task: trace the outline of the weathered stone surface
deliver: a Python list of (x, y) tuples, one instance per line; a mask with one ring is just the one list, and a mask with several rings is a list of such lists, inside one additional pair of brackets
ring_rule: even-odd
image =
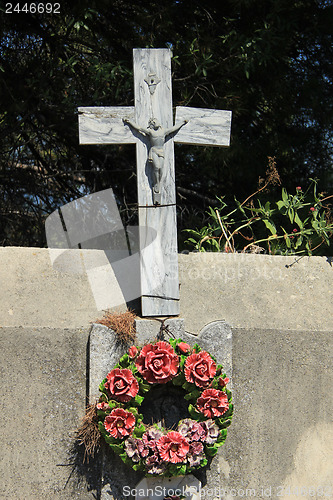
[(19, 500), (66, 499), (79, 498), (83, 500), (92, 500), (99, 486), (98, 476), (100, 468), (99, 462), (83, 465), (83, 450), (75, 446), (75, 432), (85, 411), (86, 395), (86, 351), (89, 329), (80, 329), (0, 328), (1, 402), (0, 435), (1, 433), (0, 484), (0, 498), (8, 500)]
[[(179, 255), (180, 268), (183, 273), (181, 290), (183, 314), (187, 330), (197, 334), (186, 337), (187, 342), (198, 341), (197, 331), (210, 321), (223, 318), (239, 328), (232, 327), (233, 392), (235, 415), (226, 442), (215, 459), (219, 465), (201, 474), (200, 478), (206, 493), (209, 485), (221, 487), (221, 498), (227, 500), (251, 494), (252, 498), (289, 498), (287, 487), (303, 489), (304, 494), (295, 498), (314, 498), (311, 488), (315, 487), (317, 498), (330, 498), (329, 484), (332, 476), (331, 451), (333, 447), (331, 376), (333, 317), (330, 313), (332, 300), (332, 262), (326, 257), (304, 258), (290, 268), (284, 267), (293, 263), (295, 258), (248, 255)], [(0, 466), (1, 481), (0, 497), (9, 500), (49, 500), (79, 498), (85, 500), (101, 497), (100, 466), (93, 460), (82, 467), (82, 456), (70, 456), (74, 433), (84, 413), (86, 394), (86, 369), (89, 322), (100, 316), (96, 309), (86, 276), (60, 273), (51, 268), (47, 249), (0, 247), (1, 300), (0, 305), (0, 362), (2, 395), (0, 428), (2, 439)], [(141, 478), (126, 467), (117, 475), (134, 487)], [(124, 498), (113, 486), (114, 496), (119, 500)], [(219, 498), (218, 494), (207, 495), (202, 498)], [(120, 461), (110, 450), (110, 457)]]
[(223, 318), (234, 328), (265, 328), (296, 330), (333, 330), (333, 315), (328, 313), (333, 302), (333, 260), (329, 257), (292, 257), (244, 254), (208, 253), (179, 254), (181, 316), (186, 321), (186, 329), (192, 332), (196, 332), (209, 322)]
[[(303, 489), (303, 498), (314, 498), (311, 487), (318, 491), (317, 498), (330, 498), (330, 484), (332, 473), (331, 451), (333, 447), (331, 369), (333, 331), (317, 331), (273, 329), (233, 329), (233, 397), (235, 404), (235, 414), (226, 442), (213, 462), (214, 467), (195, 475), (201, 480), (206, 499), (231, 500), (246, 495), (255, 498), (289, 498), (287, 487)], [(88, 329), (14, 328), (1, 328), (0, 358), (2, 395), (0, 429), (2, 440), (0, 464), (1, 484), (0, 497), (9, 500), (101, 499), (100, 465), (91, 459), (90, 464), (82, 465), (82, 455), (71, 455), (74, 433), (84, 413), (86, 390), (85, 377), (87, 350)], [(126, 466), (118, 472), (119, 482), (134, 487), (142, 478)], [(115, 499), (122, 500), (126, 499), (113, 483), (112, 489)], [(122, 462), (110, 450), (109, 457), (123, 468)], [(109, 479), (105, 475), (105, 488), (110, 492)], [(195, 335), (190, 341), (198, 341)]]
[(219, 321), (215, 321), (208, 324), (200, 331), (198, 338), (199, 345), (215, 356), (218, 362), (223, 364), (223, 372), (225, 372), (231, 380), (228, 386), (232, 390), (232, 329), (225, 321), (221, 320)]
[[(208, 323), (222, 318), (235, 328), (244, 328), (333, 331), (333, 315), (329, 313), (333, 299), (333, 258), (319, 257), (304, 257), (296, 263), (294, 257), (242, 254), (192, 253), (179, 255), (181, 316), (185, 320), (186, 330), (195, 334)], [(102, 311), (97, 310), (87, 276), (83, 274), (73, 274), (55, 271), (51, 265), (48, 249), (30, 248), (0, 247), (0, 280), (1, 284), (0, 325), (9, 326), (68, 328), (85, 327), (102, 315)]]
[(102, 312), (97, 310), (87, 275), (60, 272), (52, 268), (49, 252), (47, 248), (26, 248), (0, 247), (0, 282), (2, 288), (0, 306), (0, 326), (21, 327), (75, 328), (82, 327), (87, 328), (92, 321), (101, 316)]
[(105, 378), (107, 374), (119, 360), (122, 355), (126, 352), (126, 346), (119, 342), (114, 332), (105, 326), (96, 323), (92, 326), (89, 338), (89, 401), (93, 402), (99, 397), (100, 393), (98, 388), (101, 381)]
[[(183, 337), (184, 333), (184, 319), (180, 318), (171, 318), (167, 319), (162, 323), (162, 319), (145, 319), (137, 318), (135, 321), (137, 334), (140, 344), (143, 344), (156, 338), (160, 330), (162, 324), (172, 331), (173, 335), (177, 338)], [(166, 333), (166, 337), (168, 336)]]
[[(233, 369), (235, 416), (224, 449), (220, 468), (221, 472), (221, 484), (230, 488), (242, 488), (246, 487), (255, 489), (258, 498), (268, 497), (261, 490), (271, 488), (271, 498), (294, 498), (288, 496), (287, 486), (298, 487), (299, 493), (303, 487), (304, 498), (310, 499), (314, 494), (310, 491), (313, 487), (320, 497), (320, 486), (332, 495), (332, 463), (330, 450), (333, 446), (333, 429), (331, 416), (333, 411), (331, 368), (333, 349), (332, 335), (322, 331), (311, 332), (307, 331), (296, 332), (283, 330), (233, 329)], [(299, 496), (296, 490), (295, 499)]]

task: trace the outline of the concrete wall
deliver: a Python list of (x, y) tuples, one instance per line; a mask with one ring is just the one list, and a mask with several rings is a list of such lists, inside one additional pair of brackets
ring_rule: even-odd
[(2, 441), (1, 450), (0, 499), (21, 499), (76, 498), (80, 492), (79, 498), (93, 498), (86, 495), (86, 486), (73, 485), (71, 481), (66, 485), (72, 470), (75, 433), (85, 408), (86, 373), (86, 349), (88, 337), (88, 330), (78, 329), (2, 327), (0, 331), (1, 345), (0, 353), (1, 365), (1, 411), (0, 430)]
[(195, 332), (211, 320), (224, 318), (232, 327), (321, 330), (333, 330), (333, 316), (332, 312), (333, 296), (333, 258), (321, 257), (305, 257), (301, 258), (263, 255), (241, 254), (192, 253), (188, 255), (180, 255), (181, 309), (181, 316), (185, 318), (187, 327)]
[[(224, 318), (233, 328), (233, 384), (236, 409), (234, 421), (218, 460), (218, 469), (226, 490), (224, 498), (228, 500), (251, 495), (256, 498), (332, 498), (329, 488), (333, 472), (331, 453), (333, 447), (331, 371), (333, 322), (332, 313), (332, 263), (324, 257), (304, 258), (291, 266), (295, 258), (261, 256), (180, 254), (181, 306), (186, 330), (194, 333), (211, 321)], [(2, 405), (0, 428), (2, 438), (0, 482), (0, 499), (90, 499), (99, 497), (98, 462), (81, 466), (82, 456), (75, 446), (74, 433), (84, 412), (86, 391), (87, 347), (90, 322), (99, 316), (87, 278), (83, 275), (60, 273), (51, 268), (47, 249), (0, 248), (1, 299), (0, 303), (1, 375)]]
[[(233, 327), (268, 328), (319, 330), (333, 330), (333, 316), (331, 306), (333, 302), (333, 263), (331, 258), (321, 257), (304, 257), (297, 260), (293, 257), (241, 254), (179, 254), (181, 315), (185, 319), (186, 329), (196, 334), (206, 323), (223, 318)], [(85, 327), (100, 316), (86, 274), (60, 272), (52, 268), (48, 249), (0, 247), (0, 280), (1, 286), (0, 325), (13, 326), (61, 327), (68, 328)]]

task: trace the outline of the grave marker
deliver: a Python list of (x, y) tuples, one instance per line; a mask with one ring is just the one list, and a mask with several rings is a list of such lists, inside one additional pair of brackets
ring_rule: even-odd
[[(121, 144), (136, 143), (139, 223), (140, 227), (140, 262), (142, 309), (142, 316), (170, 316), (179, 314), (179, 294), (177, 240), (174, 153), (173, 143), (213, 146), (228, 146), (230, 137), (231, 111), (226, 111), (180, 107), (176, 107), (176, 125), (173, 124), (171, 81), (171, 53), (169, 49), (134, 49), (134, 107), (79, 107), (79, 135), (81, 144)], [(153, 245), (148, 245), (152, 228), (158, 234)]]

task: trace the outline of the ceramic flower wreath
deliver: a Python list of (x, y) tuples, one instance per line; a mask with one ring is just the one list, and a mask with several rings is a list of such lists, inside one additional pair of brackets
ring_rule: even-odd
[[(231, 392), (225, 387), (229, 380), (211, 355), (196, 344), (192, 347), (179, 339), (149, 343), (140, 349), (133, 345), (101, 383), (99, 389), (102, 393), (97, 406), (99, 421), (99, 428), (106, 442), (123, 460), (135, 470), (141, 471), (148, 475), (176, 476), (186, 474), (197, 468), (207, 465), (207, 458), (215, 455), (218, 449), (225, 441), (227, 434), (227, 428), (231, 422), (233, 409)], [(180, 421), (176, 430), (170, 430), (154, 425), (143, 424), (143, 416), (138, 411), (148, 392), (154, 385), (171, 384), (182, 387), (186, 392), (185, 399), (189, 401), (188, 411), (191, 418), (186, 418)]]

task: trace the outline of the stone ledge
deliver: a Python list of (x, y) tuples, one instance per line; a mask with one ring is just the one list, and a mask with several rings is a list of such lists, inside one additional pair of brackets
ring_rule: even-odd
[[(333, 300), (333, 274), (332, 259), (324, 257), (305, 257), (297, 261), (292, 257), (243, 254), (192, 253), (179, 255), (181, 317), (185, 319), (187, 331), (197, 334), (207, 323), (224, 318), (232, 327), (247, 328), (281, 328), (289, 330), (333, 330), (333, 315), (329, 314)], [(0, 326), (61, 327), (74, 328), (85, 327), (103, 314), (97, 310), (87, 276), (83, 274), (71, 274), (57, 271), (52, 268), (48, 249), (34, 248), (0, 247), (0, 279), (2, 286), (2, 299), (0, 305)]]

